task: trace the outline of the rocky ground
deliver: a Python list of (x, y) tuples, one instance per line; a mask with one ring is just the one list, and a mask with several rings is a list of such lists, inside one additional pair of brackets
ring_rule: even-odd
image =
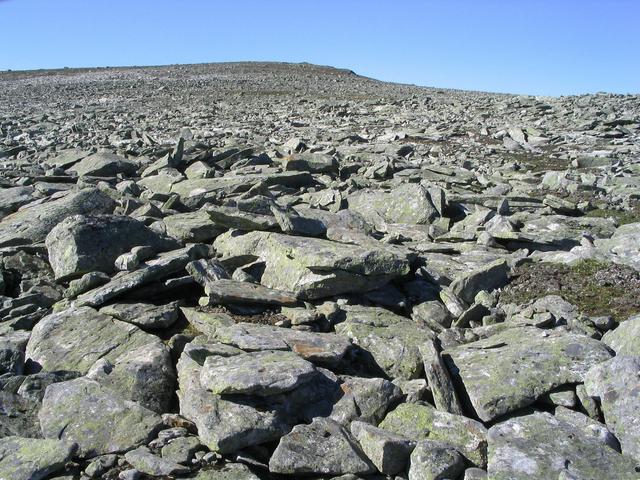
[(235, 64), (0, 73), (0, 442), (0, 479), (100, 479), (191, 478), (200, 480), (313, 478), (368, 479), (640, 479), (640, 97), (607, 94), (554, 98), (516, 96), (422, 88), (378, 82), (347, 71), (309, 65)]

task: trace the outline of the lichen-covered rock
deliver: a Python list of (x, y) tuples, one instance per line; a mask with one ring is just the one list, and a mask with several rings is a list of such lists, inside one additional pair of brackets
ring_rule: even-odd
[(57, 280), (62, 280), (80, 276), (88, 272), (99, 271), (111, 274), (114, 270), (114, 263), (117, 257), (137, 246), (148, 246), (157, 251), (167, 250), (177, 246), (175, 242), (165, 239), (136, 219), (125, 216), (109, 215), (74, 215), (67, 218), (58, 224), (46, 237), (46, 244), (50, 262)]
[(417, 444), (410, 457), (409, 476), (409, 480), (442, 480), (452, 478), (458, 478), (460, 474), (464, 471), (465, 463), (464, 457), (452, 446), (444, 442), (429, 440), (421, 440)]
[(153, 476), (174, 476), (189, 473), (190, 469), (187, 467), (174, 462), (168, 459), (155, 455), (146, 447), (142, 446), (130, 451), (125, 454), (125, 460), (133, 467), (140, 472)]
[(640, 315), (636, 315), (622, 322), (613, 330), (607, 332), (602, 338), (602, 342), (611, 348), (617, 355), (640, 356)]
[(379, 225), (387, 223), (428, 224), (439, 216), (437, 211), (431, 200), (428, 190), (419, 184), (408, 183), (398, 186), (389, 192), (379, 191), (361, 191), (350, 196), (348, 201), (350, 209), (362, 215), (366, 220), (375, 225)]
[(284, 351), (267, 351), (245, 353), (229, 357), (211, 356), (206, 359), (203, 366), (200, 378), (201, 385), (216, 394), (250, 394), (264, 396), (280, 394), (291, 390), (304, 383), (312, 380), (316, 375), (316, 369), (312, 364), (292, 352)]
[(78, 443), (78, 457), (89, 458), (98, 455), (125, 451), (150, 441), (163, 423), (160, 416), (134, 402), (127, 400), (95, 381), (82, 377), (77, 379), (54, 384), (47, 387), (39, 415), (42, 432), (45, 438), (52, 438)]
[(481, 423), (463, 416), (455, 415), (437, 410), (429, 404), (412, 404), (406, 403), (400, 405), (394, 410), (388, 414), (379, 427), (383, 429), (406, 437), (414, 441), (425, 440), (439, 440), (450, 444), (457, 449), (472, 463), (480, 467), (486, 466), (487, 458), (487, 430)]
[(617, 356), (608, 361), (595, 365), (586, 373), (584, 378), (586, 391), (590, 396), (600, 400), (602, 412), (609, 427), (619, 440), (623, 454), (628, 455), (640, 463), (640, 418), (638, 414), (640, 407), (640, 357), (630, 356)]
[(134, 175), (139, 167), (136, 164), (124, 158), (112, 153), (106, 152), (99, 152), (88, 156), (73, 165), (69, 170), (75, 172), (80, 176), (114, 177), (119, 174), (130, 176)]
[(145, 303), (115, 303), (101, 308), (100, 313), (106, 314), (124, 322), (130, 323), (139, 327), (147, 329), (161, 329), (169, 327), (178, 319), (179, 313), (179, 302), (174, 302), (164, 305), (156, 305)]
[(555, 388), (565, 384), (582, 382), (585, 374), (592, 366), (609, 359), (612, 355), (605, 345), (594, 339), (561, 330), (543, 330), (532, 327), (513, 327), (485, 339), (451, 348), (445, 351), (443, 355), (453, 379), (465, 392), (469, 402), (469, 406), (481, 420), (488, 421), (531, 404), (539, 397)]
[(237, 232), (228, 232), (218, 237), (214, 243), (216, 250), (230, 261), (235, 258), (250, 259), (261, 259), (266, 265), (260, 281), (263, 285), (276, 289), (293, 292), (301, 298), (314, 299), (350, 292), (358, 292), (370, 290), (386, 283), (391, 279), (408, 273), (409, 265), (407, 259), (381, 248), (368, 248), (313, 238), (298, 237), (268, 232), (256, 231), (241, 235)]
[(195, 243), (202, 242), (209, 242), (225, 231), (226, 227), (215, 224), (208, 213), (204, 211), (196, 211), (176, 214), (167, 216), (163, 220), (168, 235), (184, 243), (189, 242)]
[(38, 480), (47, 478), (52, 474), (64, 468), (66, 462), (71, 458), (77, 446), (71, 442), (54, 439), (36, 439), (11, 436), (0, 439), (0, 480)]
[(491, 427), (488, 435), (489, 447), (488, 478), (495, 480), (518, 480), (562, 478), (581, 479), (638, 479), (636, 463), (632, 458), (622, 455), (598, 440), (583, 434), (577, 427), (544, 411), (510, 419)]
[(94, 188), (89, 188), (74, 192), (70, 192), (60, 198), (26, 208), (4, 218), (0, 223), (0, 247), (42, 242), (52, 229), (68, 216), (87, 214), (103, 214), (112, 213), (117, 204), (108, 195)]
[(415, 446), (414, 442), (402, 436), (386, 431), (364, 422), (355, 421), (350, 424), (351, 432), (360, 445), (363, 451), (375, 466), (379, 472), (388, 475), (393, 475), (404, 471), (409, 461), (409, 457)]
[(298, 425), (288, 434), (282, 437), (269, 462), (269, 471), (277, 473), (295, 475), (329, 475), (336, 476), (346, 474), (367, 474), (375, 472), (375, 468), (351, 434), (339, 424), (329, 419), (317, 418), (309, 425)]
[(67, 370), (86, 373), (97, 360), (104, 359), (113, 362), (120, 356), (137, 348), (153, 343), (159, 343), (157, 337), (146, 333), (135, 326), (112, 318), (88, 307), (72, 308), (44, 317), (34, 328), (26, 348), (26, 357), (30, 363), (30, 368), (34, 370), (42, 369), (46, 371)]

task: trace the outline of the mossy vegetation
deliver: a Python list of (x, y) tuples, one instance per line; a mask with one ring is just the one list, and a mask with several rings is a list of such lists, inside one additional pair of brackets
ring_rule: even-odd
[(516, 268), (514, 279), (502, 292), (500, 298), (502, 303), (522, 304), (547, 295), (558, 295), (576, 306), (580, 312), (590, 316), (599, 316), (610, 315), (619, 322), (640, 311), (640, 273), (629, 267), (591, 260), (585, 260), (573, 265), (542, 263), (525, 264)]
[(626, 224), (640, 222), (640, 205), (634, 205), (631, 209), (625, 210), (616, 210), (605, 208), (597, 208), (588, 212), (586, 216), (592, 217), (607, 218), (612, 217), (618, 225), (624, 225)]

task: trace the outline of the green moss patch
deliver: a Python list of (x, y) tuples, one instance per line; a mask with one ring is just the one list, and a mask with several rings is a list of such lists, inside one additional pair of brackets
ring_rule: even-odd
[(590, 316), (610, 315), (618, 321), (624, 320), (630, 316), (640, 312), (640, 273), (629, 267), (620, 265), (590, 260), (586, 260), (571, 266), (562, 264), (542, 263), (523, 264), (515, 269), (513, 281), (500, 294), (501, 303), (522, 304), (547, 295), (558, 295), (576, 306), (580, 312)]

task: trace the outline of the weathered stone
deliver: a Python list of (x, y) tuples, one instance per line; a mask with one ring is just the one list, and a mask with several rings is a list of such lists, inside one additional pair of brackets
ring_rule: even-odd
[(78, 371), (84, 374), (99, 358), (113, 362), (120, 356), (137, 348), (154, 343), (160, 343), (157, 338), (142, 331), (133, 325), (115, 320), (88, 307), (67, 309), (61, 312), (52, 314), (42, 319), (34, 328), (26, 348), (26, 356), (33, 370), (41, 369), (47, 371), (65, 370)]
[(350, 424), (351, 432), (360, 445), (363, 451), (375, 466), (379, 472), (388, 475), (393, 475), (405, 470), (409, 460), (411, 453), (415, 447), (415, 443), (399, 435), (394, 434), (378, 428), (363, 422), (355, 421)]
[(231, 357), (221, 357), (209, 356), (204, 363), (200, 379), (202, 386), (216, 394), (250, 394), (264, 396), (280, 394), (293, 389), (305, 382), (311, 381), (316, 374), (316, 370), (313, 365), (292, 352), (280, 351), (264, 351), (242, 354)]
[(640, 357), (618, 356), (594, 366), (584, 376), (586, 393), (590, 396), (600, 400), (603, 415), (608, 425), (619, 440), (622, 448), (622, 453), (631, 457), (640, 463), (640, 418), (637, 413), (640, 406)]
[(417, 444), (410, 457), (409, 476), (409, 480), (436, 480), (452, 478), (458, 478), (460, 474), (464, 471), (465, 463), (463, 456), (453, 447), (443, 442), (428, 440), (421, 440)]
[(419, 347), (420, 352), (423, 358), (425, 373), (434, 401), (436, 408), (457, 415), (463, 415), (463, 411), (456, 391), (446, 366), (443, 361), (436, 345), (434, 341), (427, 341)]
[(54, 384), (47, 387), (39, 415), (42, 431), (45, 438), (53, 438), (77, 443), (79, 447), (78, 456), (82, 458), (88, 458), (98, 455), (126, 451), (150, 440), (162, 424), (162, 420), (159, 416), (136, 403), (123, 399), (112, 391), (102, 386), (97, 382), (84, 378), (80, 378), (73, 380)]
[(209, 242), (225, 231), (224, 227), (214, 223), (207, 212), (199, 210), (194, 212), (181, 213), (167, 216), (163, 220), (168, 235), (184, 243), (189, 242), (193, 243), (204, 242)]
[(42, 242), (51, 230), (65, 218), (72, 215), (112, 213), (116, 204), (108, 195), (96, 189), (90, 188), (75, 192), (71, 192), (62, 197), (51, 201), (26, 208), (4, 218), (0, 223), (0, 247)]
[(534, 478), (599, 479), (603, 478), (630, 479), (637, 479), (636, 463), (631, 459), (602, 444), (600, 440), (585, 435), (574, 425), (544, 412), (513, 418), (493, 426), (489, 431), (489, 451), (488, 478), (498, 480), (522, 480)]
[(397, 386), (385, 379), (377, 378), (346, 377), (340, 386), (345, 395), (334, 405), (331, 418), (344, 425), (356, 420), (377, 425), (385, 416), (388, 410), (401, 401), (403, 392)]
[(427, 404), (411, 404), (405, 403), (392, 410), (378, 427), (406, 437), (414, 441), (425, 440), (439, 440), (450, 444), (457, 449), (473, 464), (480, 467), (486, 466), (487, 458), (487, 430), (480, 422), (461, 416), (440, 411)]
[(349, 292), (366, 291), (387, 283), (390, 279), (408, 273), (408, 263), (406, 259), (378, 248), (366, 248), (318, 239), (298, 237), (266, 232), (251, 232), (244, 235), (231, 232), (217, 238), (214, 244), (217, 251), (227, 258), (262, 259), (266, 264), (260, 283), (268, 287), (292, 292), (301, 298), (314, 299)]
[(134, 163), (114, 154), (106, 152), (99, 152), (88, 156), (73, 165), (69, 170), (75, 172), (80, 176), (114, 177), (119, 174), (127, 176), (133, 176), (139, 167)]
[(47, 478), (52, 474), (64, 468), (66, 462), (70, 459), (76, 448), (75, 444), (69, 442), (49, 439), (34, 439), (11, 436), (3, 438), (0, 444), (0, 480), (38, 480)]
[(499, 260), (456, 278), (450, 286), (451, 291), (457, 296), (469, 304), (472, 304), (477, 293), (481, 291), (490, 291), (503, 286), (507, 283), (508, 278), (507, 276), (509, 268), (505, 260)]
[(101, 308), (100, 313), (106, 314), (124, 322), (130, 323), (145, 329), (157, 329), (166, 328), (172, 325), (178, 319), (179, 313), (179, 302), (173, 302), (168, 304), (157, 306), (152, 304), (140, 303), (116, 303)]
[(154, 476), (168, 476), (185, 474), (189, 472), (189, 468), (162, 457), (155, 455), (146, 447), (142, 446), (128, 452), (124, 456), (127, 462), (138, 471)]
[(328, 419), (317, 418), (309, 425), (298, 425), (288, 434), (282, 437), (269, 462), (269, 471), (277, 473), (295, 475), (314, 474), (319, 475), (366, 474), (373, 473), (375, 469), (358, 444), (349, 432), (337, 423)]
[(454, 381), (458, 383), (468, 400), (468, 405), (482, 421), (490, 421), (500, 416), (531, 404), (544, 394), (564, 384), (581, 382), (590, 367), (611, 358), (609, 350), (597, 340), (559, 330), (543, 330), (532, 327), (515, 327), (496, 334), (486, 339), (451, 348), (442, 353)]
[(167, 250), (177, 246), (174, 242), (164, 239), (140, 222), (130, 217), (109, 215), (76, 215), (67, 218), (53, 228), (46, 238), (46, 244), (49, 255), (49, 259), (57, 280), (63, 280), (94, 271), (100, 271), (110, 273), (114, 272), (114, 263), (117, 257), (137, 246), (149, 246), (156, 251)]
[(606, 333), (602, 338), (602, 342), (608, 346), (619, 355), (640, 356), (640, 315), (636, 315), (624, 321), (616, 328)]

